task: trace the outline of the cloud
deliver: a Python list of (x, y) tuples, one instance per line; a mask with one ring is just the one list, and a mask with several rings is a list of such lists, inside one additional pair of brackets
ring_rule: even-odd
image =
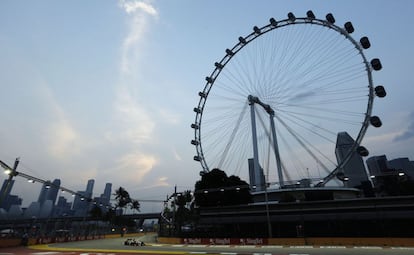
[(125, 155), (119, 160), (119, 165), (117, 168), (120, 173), (124, 173), (123, 177), (124, 176), (128, 178), (128, 181), (134, 181), (141, 182), (144, 176), (150, 172), (157, 163), (156, 159), (153, 155), (145, 154), (139, 151), (135, 151)]
[(120, 0), (119, 5), (123, 11), (129, 15), (126, 18), (128, 30), (120, 46), (121, 57), (119, 64), (120, 77), (116, 89), (116, 97), (113, 105), (115, 123), (110, 130), (104, 134), (105, 140), (113, 145), (114, 149), (116, 146), (116, 152), (113, 156), (117, 158), (113, 167), (119, 174), (116, 178), (125, 185), (135, 185), (143, 182), (158, 163), (158, 156), (150, 151), (154, 147), (155, 128), (157, 123), (151, 108), (150, 102), (144, 103), (145, 97), (142, 92), (145, 88), (145, 83), (143, 75), (140, 71), (144, 60), (142, 54), (145, 50), (150, 19), (158, 17), (158, 13), (154, 7), (147, 2), (143, 1), (130, 1)]
[(156, 16), (159, 14), (158, 13), (154, 7), (147, 3), (142, 1), (130, 1), (122, 0), (120, 1), (120, 5), (128, 14), (132, 14), (138, 11), (143, 11), (151, 15)]
[[(115, 104), (115, 109), (117, 113), (117, 122), (122, 124), (121, 129), (124, 129), (120, 132), (121, 136), (121, 139), (125, 141), (129, 141), (135, 144), (143, 144), (147, 142), (151, 141), (151, 137), (154, 129), (155, 124), (151, 117), (151, 115), (146, 111), (144, 106), (140, 105), (132, 98), (130, 93), (127, 87), (123, 87), (118, 89), (118, 95)], [(107, 137), (112, 137), (113, 134), (107, 134)]]
[(309, 91), (307, 92), (300, 92), (295, 95), (294, 94), (291, 98), (291, 100), (300, 100), (305, 99), (309, 97), (314, 96), (315, 93), (317, 93), (313, 91)]
[(129, 31), (123, 42), (121, 52), (122, 52), (121, 71), (123, 73), (130, 74), (131, 72), (132, 61), (137, 59), (140, 52), (140, 43), (141, 43), (147, 28), (148, 18), (153, 17), (158, 18), (158, 13), (154, 7), (148, 3), (141, 1), (129, 1), (121, 0), (120, 3), (121, 8), (127, 13), (131, 15), (129, 22)]
[(154, 184), (146, 186), (141, 186), (139, 189), (139, 190), (150, 189), (162, 187), (168, 187), (172, 186), (168, 183), (168, 177), (162, 176), (155, 180)]
[(181, 120), (179, 115), (167, 109), (161, 109), (159, 112), (161, 118), (169, 124), (176, 125), (180, 123), (180, 119)]
[(160, 177), (157, 181), (156, 185), (159, 186), (169, 186), (168, 179), (168, 177)]
[(395, 142), (399, 142), (407, 140), (413, 137), (414, 137), (414, 112), (411, 112), (406, 120), (410, 121), (409, 122), (409, 124), (407, 128), (401, 133), (395, 136), (393, 140)]
[(76, 144), (79, 137), (75, 130), (71, 126), (68, 121), (64, 119), (61, 119), (51, 125), (49, 132), (50, 143), (49, 146), (49, 152), (54, 156), (62, 159), (73, 153), (76, 149)]
[(43, 86), (43, 90), (46, 104), (48, 108), (51, 112), (49, 118), (50, 120), (49, 125), (46, 129), (47, 131), (47, 135), (46, 139), (47, 143), (47, 147), (49, 154), (56, 158), (60, 160), (66, 160), (77, 154), (79, 154), (81, 141), (80, 134), (76, 131), (71, 122), (66, 116), (65, 112), (60, 105), (56, 100), (52, 92), (49, 87)]
[(182, 161), (182, 157), (180, 156), (175, 148), (173, 148), (173, 150), (174, 158), (178, 161)]

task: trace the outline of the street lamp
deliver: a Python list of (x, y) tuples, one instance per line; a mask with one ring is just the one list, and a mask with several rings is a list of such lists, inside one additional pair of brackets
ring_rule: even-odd
[(0, 205), (2, 204), (4, 199), (6, 199), (6, 196), (10, 193), (12, 180), (14, 176), (18, 175), (18, 173), (16, 170), (20, 160), (20, 158), (16, 158), (13, 168), (12, 168), (2, 161), (0, 159), (0, 166), (5, 170), (4, 172), (9, 175), (9, 177), (7, 181), (4, 189), (2, 193), (1, 195), (0, 193)]
[(268, 190), (268, 184), (266, 181), (264, 189), (265, 193), (265, 200), (266, 214), (268, 230), (268, 237), (270, 238), (274, 237), (272, 235), (272, 226), (270, 218), (269, 207)]

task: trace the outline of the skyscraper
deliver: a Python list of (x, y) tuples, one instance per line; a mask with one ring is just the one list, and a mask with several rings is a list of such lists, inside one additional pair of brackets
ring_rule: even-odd
[(1, 198), (1, 200), (0, 208), (4, 208), (4, 209), (8, 210), (10, 206), (7, 203), (8, 199), (10, 195), (10, 192), (14, 184), (14, 180), (11, 180), (10, 187), (7, 191), (7, 187), (8, 179), (4, 180), (0, 193)]
[(369, 172), (371, 176), (375, 176), (380, 175), (387, 171), (389, 169), (387, 157), (384, 155), (380, 155), (382, 156), (373, 156), (367, 159), (366, 162)]
[(112, 185), (112, 183), (106, 183), (105, 187), (104, 192), (101, 196), (101, 203), (103, 203), (105, 205), (109, 205), (110, 201)]
[[(369, 182), (368, 176), (361, 156), (356, 152), (354, 151), (349, 160), (341, 169), (345, 175), (349, 180), (345, 182), (345, 186), (350, 188), (361, 187), (362, 184)], [(337, 138), (335, 153), (337, 160), (338, 164), (344, 160), (346, 156), (355, 142), (353, 138), (346, 132), (339, 132)]]
[(406, 158), (399, 158), (393, 159), (388, 161), (390, 168), (392, 168), (398, 171), (402, 171), (403, 172), (411, 178), (414, 178), (414, 166), (409, 159), (405, 157)]
[(60, 186), (61, 182), (60, 179), (55, 179), (53, 182), (47, 181), (43, 184), (38, 198), (38, 202), (39, 202), (41, 206), (43, 204), (48, 200), (52, 201), (53, 206), (54, 205), (56, 201)]
[(51, 200), (53, 205), (55, 205), (58, 194), (60, 187), (61, 182), (60, 179), (55, 179), (52, 184), (48, 190), (47, 194), (46, 195), (46, 200)]
[[(253, 188), (257, 191), (261, 191), (265, 190), (266, 186), (265, 188), (266, 183), (265, 178), (263, 171), (263, 169), (259, 164), (259, 174), (255, 173), (254, 163), (254, 159), (250, 158), (249, 160), (248, 158), (249, 172), (249, 176), (250, 186)], [(256, 179), (257, 176), (259, 176), (259, 179)]]
[(89, 181), (88, 179), (87, 185), (86, 192), (85, 190), (85, 195), (89, 198), (91, 198), (93, 193), (94, 181), (94, 179), (90, 179)]
[(50, 187), (51, 182), (49, 180), (44, 183), (43, 183), (38, 199), (39, 204), (41, 205), (45, 202), (47, 197), (47, 193)]
[(92, 198), (94, 182), (93, 178), (87, 181), (87, 186), (85, 191), (78, 191), (78, 193), (82, 196), (76, 196), (74, 200), (72, 209), (74, 210), (75, 216), (86, 216), (88, 212), (90, 205), (88, 198)]
[(53, 215), (57, 217), (61, 217), (66, 215), (70, 215), (72, 203), (69, 202), (68, 203), (66, 198), (62, 196), (59, 196), (58, 200), (53, 212)]

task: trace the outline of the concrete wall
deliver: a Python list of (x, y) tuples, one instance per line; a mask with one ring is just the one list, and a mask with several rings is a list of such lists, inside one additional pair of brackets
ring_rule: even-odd
[[(316, 238), (256, 238), (251, 240), (258, 240), (257, 245), (261, 244), (289, 246), (311, 245), (316, 246), (374, 246), (397, 247), (414, 247), (414, 238), (368, 238), (330, 237), (318, 237)], [(190, 238), (158, 237), (158, 243), (173, 244), (183, 244), (191, 242)], [(230, 240), (232, 243), (237, 241), (239, 239), (233, 238), (192, 238), (200, 244), (212, 244), (212, 239), (215, 244), (219, 244), (221, 239), (224, 241)], [(10, 239), (0, 238), (0, 248), (9, 247), (15, 247), (21, 245), (21, 239)], [(132, 237), (143, 236), (145, 233), (133, 233), (129, 234), (125, 234), (124, 237)], [(39, 244), (37, 239), (29, 239), (29, 245)], [(120, 238), (120, 233), (115, 235), (108, 235), (104, 238)]]

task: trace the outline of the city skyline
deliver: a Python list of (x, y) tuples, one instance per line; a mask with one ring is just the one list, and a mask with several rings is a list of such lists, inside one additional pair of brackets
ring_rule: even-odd
[[(414, 41), (410, 18), (414, 4), (410, 1), (364, 1), (331, 2), (327, 1), (264, 1), (259, 3), (251, 1), (168, 2), (162, 1), (98, 1), (57, 3), (53, 1), (36, 2), (4, 1), (0, 3), (0, 73), (0, 85), (3, 96), (0, 109), (3, 124), (0, 128), (0, 159), (11, 166), (16, 157), (22, 157), (17, 170), (45, 180), (61, 179), (61, 186), (80, 191), (89, 178), (96, 181), (96, 190), (104, 190), (105, 183), (111, 181), (114, 190), (122, 185), (135, 199), (155, 199), (162, 200), (178, 186), (180, 190), (192, 189), (199, 178), (200, 164), (194, 161), (195, 149), (190, 143), (193, 133), (190, 127), (194, 120), (193, 110), (199, 98), (198, 94), (217, 61), (223, 56), (225, 49), (234, 45), (239, 36), (249, 34), (255, 25), (261, 26), (269, 22), (269, 18), (284, 19), (289, 11), (299, 16), (305, 16), (307, 10), (313, 10), (317, 18), (332, 13), (340, 25), (350, 20), (354, 25), (356, 38), (366, 34), (370, 39), (372, 46), (367, 52), (368, 58), (380, 58), (384, 69), (373, 74), (374, 83), (385, 87), (388, 97), (374, 102), (373, 113), (381, 118), (383, 125), (380, 129), (369, 128), (362, 144), (370, 151), (370, 156), (384, 154), (391, 158), (403, 157), (414, 158), (413, 144), (414, 124), (412, 76), (410, 70)], [(23, 204), (36, 200), (41, 185), (29, 183), (23, 178), (16, 177), (12, 193), (23, 197)], [(151, 210), (162, 205), (142, 204), (142, 210)]]
[[(21, 199), (18, 194), (13, 194), (13, 192), (3, 193), (7, 180), (4, 181), (1, 191), (2, 197), (0, 206), (1, 212), (1, 217), (34, 218), (60, 217), (72, 215), (73, 216), (87, 216), (94, 205), (101, 208), (102, 212), (106, 211), (110, 208), (112, 208), (111, 197), (112, 193), (112, 183), (106, 183), (103, 192), (98, 196), (93, 196), (94, 184), (95, 181), (92, 179), (88, 180), (85, 190), (76, 191), (76, 195), (71, 193), (72, 200), (68, 201), (64, 196), (66, 188), (61, 187), (60, 183), (60, 179), (54, 179), (53, 182), (48, 180), (43, 183), (38, 196), (38, 199), (34, 201), (29, 201), (28, 206), (24, 206)], [(14, 180), (11, 181), (11, 186), (13, 186)]]
[[(77, 191), (78, 196), (70, 196), (71, 200), (64, 197), (64, 192), (58, 188), (60, 185), (60, 180), (55, 178), (53, 182), (48, 180), (44, 183), (43, 183), (38, 196), (37, 203), (40, 205), (47, 200), (51, 200), (52, 201), (51, 205), (62, 207), (65, 206), (59, 206), (59, 203), (66, 203), (70, 204), (69, 209), (72, 209), (75, 213), (78, 209), (80, 213), (79, 215), (84, 215), (88, 213), (85, 206), (74, 205), (85, 200), (81, 198), (91, 198), (91, 202), (95, 204), (101, 204), (104, 206), (108, 205), (112, 206), (111, 197), (116, 196), (112, 192), (112, 183), (106, 183), (103, 192), (98, 196), (99, 193), (93, 193), (94, 180), (92, 179), (88, 180), (85, 190)], [(406, 157), (399, 157), (391, 159), (388, 159), (386, 155), (373, 155), (368, 157), (359, 163), (358, 161), (363, 159), (355, 153), (349, 164), (351, 166), (361, 168), (353, 174), (359, 178), (357, 183), (353, 183), (357, 186), (361, 184), (361, 182), (367, 178), (366, 174), (370, 174), (369, 179), (373, 182), (376, 177), (384, 174), (394, 174), (403, 173), (410, 178), (414, 178), (414, 160)], [(17, 205), (22, 209), (27, 209), (29, 205), (37, 201), (25, 201), (26, 205), (22, 202), (22, 198), (17, 194), (13, 194), (13, 188), (11, 192), (4, 197), (10, 196), (9, 203)], [(338, 135), (338, 139), (341, 139), (340, 144), (346, 150), (348, 144), (352, 143), (353, 141), (347, 141), (350, 137), (344, 137), (345, 134)], [(349, 167), (347, 164), (343, 170), (346, 177), (353, 176), (346, 172)], [(4, 179), (1, 191), (3, 195), (3, 188), (5, 187), (7, 179)], [(14, 184), (15, 180), (11, 180), (12, 188)], [(156, 211), (162, 207), (157, 207)], [(351, 187), (346, 185), (343, 187)], [(88, 204), (89, 208), (92, 204)]]

